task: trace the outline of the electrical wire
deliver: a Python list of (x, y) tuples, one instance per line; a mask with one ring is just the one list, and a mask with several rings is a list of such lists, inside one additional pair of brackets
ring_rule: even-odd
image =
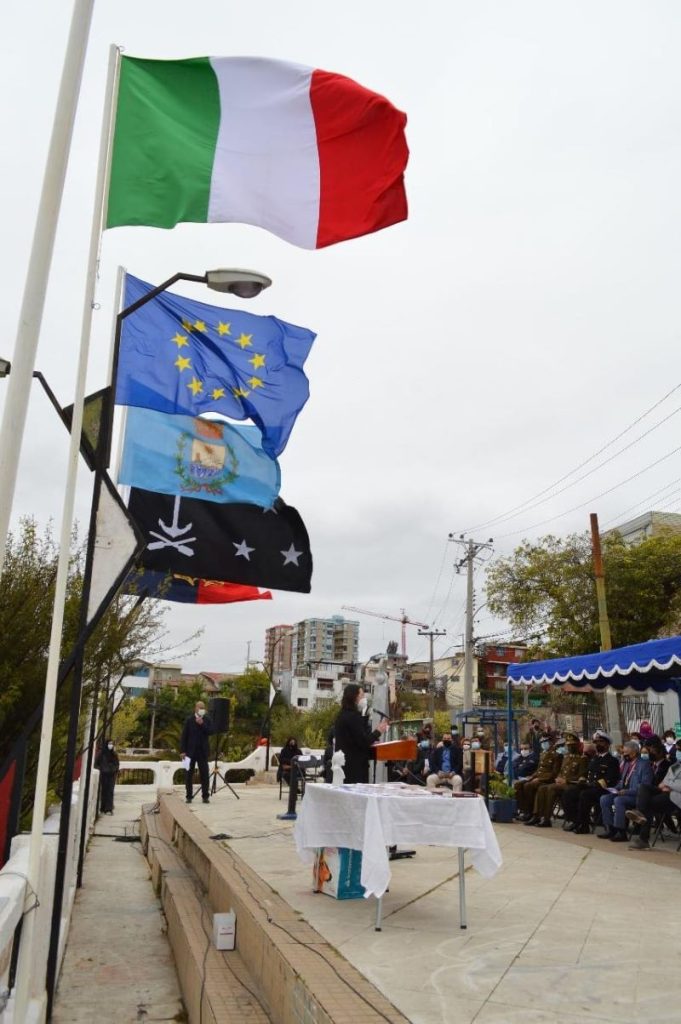
[(443, 553), (433, 592), (424, 619), (427, 619), (430, 623), (430, 612), (435, 602), (437, 591), (447, 557), (448, 547), (449, 542), (446, 540), (444, 546)]
[[(646, 496), (632, 505), (608, 519), (604, 521), (601, 525), (606, 526), (622, 518), (635, 509), (645, 505), (650, 501), (657, 498), (670, 488), (674, 488), (677, 483), (681, 482), (681, 476)], [(666, 500), (674, 494), (681, 493), (681, 489), (675, 489), (662, 500)]]
[[(623, 430), (594, 453), (560, 478), (516, 506), (485, 521), (479, 523), (462, 531), (455, 532), (469, 533), (510, 518), (514, 518), (516, 514), (529, 510), (527, 506), (535, 507), (532, 503), (557, 487), (595, 459), (614, 444), (663, 403), (681, 387), (680, 382), (632, 422)], [(681, 408), (679, 407), (658, 423), (617, 453), (592, 470), (586, 476), (602, 467), (642, 439), (678, 412)], [(550, 495), (544, 500), (549, 500), (554, 495)]]
[(583, 502), (573, 507), (537, 523), (496, 536), (498, 540), (514, 536), (545, 525), (590, 505), (594, 502), (620, 488), (666, 460), (681, 450), (681, 445), (674, 449), (629, 477)]

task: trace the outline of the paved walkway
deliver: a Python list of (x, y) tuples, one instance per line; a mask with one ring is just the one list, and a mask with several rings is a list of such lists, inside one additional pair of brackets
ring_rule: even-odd
[(505, 862), (495, 879), (484, 881), (472, 870), (467, 870), (468, 932), (458, 930), (458, 886), (455, 851), (421, 846), (415, 859), (392, 862), (393, 880), (384, 901), (383, 932), (373, 931), (374, 901), (338, 901), (311, 892), (311, 869), (300, 863), (294, 849), (290, 823), (279, 822), (275, 815), (286, 808), (278, 800), (278, 786), (238, 786), (239, 802), (225, 789), (206, 806), (194, 803), (193, 808), (213, 833), (230, 834), (228, 842), (260, 875), (391, 999), (414, 1024), (625, 1024), (654, 1019), (655, 1024), (678, 1024), (681, 1020), (681, 973), (678, 969), (678, 938), (681, 913), (681, 858), (673, 846), (651, 853), (630, 852), (590, 837), (574, 837), (557, 830), (528, 829), (516, 824), (496, 827)]
[(85, 861), (83, 886), (76, 896), (73, 916), (53, 1016), (55, 1024), (158, 1022), (186, 1020), (170, 948), (164, 933), (164, 920), (150, 881), (150, 873), (139, 842), (119, 842), (116, 838), (136, 835), (141, 803), (153, 802), (154, 794), (116, 793), (115, 815), (100, 817)]

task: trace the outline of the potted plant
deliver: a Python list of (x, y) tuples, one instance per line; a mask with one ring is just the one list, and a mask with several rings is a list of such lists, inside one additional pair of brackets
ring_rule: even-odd
[(509, 785), (501, 775), (494, 775), (490, 777), (488, 790), (489, 794), (488, 807), (490, 816), (493, 821), (500, 823), (508, 823), (512, 821), (516, 810), (515, 788)]

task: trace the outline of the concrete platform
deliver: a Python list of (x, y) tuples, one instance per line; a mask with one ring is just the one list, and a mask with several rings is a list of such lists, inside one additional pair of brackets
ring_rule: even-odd
[(150, 880), (150, 872), (139, 842), (119, 842), (118, 838), (139, 835), (139, 819), (142, 803), (154, 803), (154, 792), (142, 793), (116, 791), (116, 812), (99, 818), (84, 866), (84, 884), (76, 896), (71, 926), (52, 1019), (57, 1024), (90, 1024), (142, 1022), (186, 1021), (171, 951), (165, 933), (165, 922)]
[(679, 1024), (681, 1017), (681, 974), (678, 970), (678, 923), (681, 916), (681, 857), (672, 846), (642, 854), (586, 837), (510, 825), (496, 827), (505, 867), (489, 882), (467, 869), (468, 932), (459, 931), (456, 851), (421, 846), (413, 860), (394, 861), (391, 888), (384, 900), (383, 932), (374, 932), (374, 901), (338, 901), (311, 892), (311, 870), (297, 860), (290, 823), (278, 821), (275, 815), (285, 809), (276, 787), (252, 784), (235, 787), (241, 799), (222, 789), (207, 806), (195, 802), (191, 807), (213, 834), (226, 833), (231, 837), (225, 841), (247, 864), (384, 993), (413, 1024), (575, 1024), (637, 1024), (643, 1018), (661, 1024)]

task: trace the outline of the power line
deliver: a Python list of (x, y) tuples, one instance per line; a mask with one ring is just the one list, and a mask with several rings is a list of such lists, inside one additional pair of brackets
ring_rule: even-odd
[(501, 535), (497, 535), (497, 539), (501, 539), (514, 536), (547, 524), (588, 506), (603, 497), (609, 494), (642, 475), (681, 450), (681, 445), (674, 449), (631, 476), (587, 500), (573, 507), (537, 523)]
[[(572, 476), (595, 459), (619, 440), (665, 401), (681, 387), (680, 382), (632, 422), (623, 430), (594, 453), (560, 478), (514, 507), (487, 520), (466, 529), (463, 533), (468, 533), (491, 525), (512, 517), (517, 513), (530, 510), (526, 506), (532, 506), (533, 502), (542, 497)], [(679, 411), (680, 407), (626, 447), (601, 464), (603, 466), (643, 438)], [(589, 472), (595, 472), (600, 466)], [(549, 495), (548, 500), (554, 495)]]
[[(653, 499), (657, 499), (658, 497), (681, 481), (681, 476), (646, 496), (632, 505), (608, 519), (601, 525), (605, 526), (622, 518), (635, 509), (643, 505), (644, 506)], [(681, 492), (678, 488), (662, 499), (666, 501), (673, 495)]]

